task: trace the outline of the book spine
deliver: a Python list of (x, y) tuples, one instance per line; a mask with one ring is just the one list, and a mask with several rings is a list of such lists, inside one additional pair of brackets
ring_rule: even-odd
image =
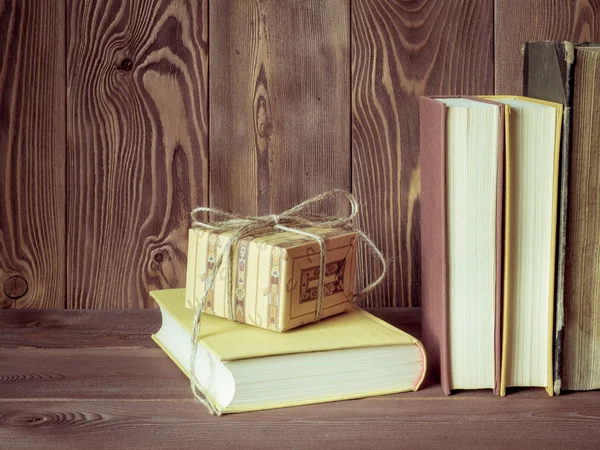
[(564, 306), (564, 281), (566, 254), (566, 246), (568, 195), (568, 184), (571, 132), (571, 124), (573, 97), (573, 78), (576, 52), (572, 42), (528, 42), (524, 44), (523, 58), (523, 90), (525, 95), (536, 98), (564, 104), (563, 117), (563, 126), (560, 152), (558, 221), (556, 271), (555, 305), (553, 367), (554, 391), (556, 395), (560, 395), (562, 380), (562, 360), (563, 332), (565, 323)]
[(503, 373), (502, 352), (504, 337), (504, 325), (503, 321), (504, 307), (504, 290), (503, 286), (504, 262), (505, 254), (504, 250), (505, 210), (506, 163), (505, 158), (506, 145), (505, 140), (505, 131), (508, 107), (504, 106), (499, 109), (499, 118), (498, 129), (504, 131), (499, 133), (498, 142), (497, 190), (496, 219), (496, 284), (494, 346), (495, 370), (493, 393), (502, 397), (504, 393), (502, 386)]
[(422, 339), (428, 354), (428, 368), (432, 374), (439, 374), (442, 388), (446, 395), (450, 395), (450, 367), (448, 341), (448, 320), (446, 206), (446, 105), (431, 98), (420, 97), (420, 151), (421, 173), (421, 270), (422, 292)]
[(554, 381), (554, 393), (560, 396), (562, 380), (562, 358), (563, 338), (565, 321), (564, 308), (564, 288), (566, 253), (567, 218), (568, 204), (568, 188), (571, 130), (571, 125), (573, 94), (573, 78), (575, 59), (575, 51), (573, 45), (567, 42), (557, 43), (557, 53), (561, 66), (561, 71), (564, 75), (565, 107), (563, 111), (563, 122), (562, 139), (560, 155), (560, 190), (558, 210), (559, 221), (558, 225), (557, 260), (555, 316), (554, 329), (554, 371), (553, 375)]

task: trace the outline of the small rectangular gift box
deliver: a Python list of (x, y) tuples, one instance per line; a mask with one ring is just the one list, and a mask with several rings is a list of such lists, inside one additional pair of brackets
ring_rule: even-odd
[[(224, 261), (215, 279), (213, 289), (206, 295), (203, 312), (229, 319), (228, 308), (234, 305), (231, 317), (237, 321), (280, 332), (313, 322), (316, 318), (320, 259), (319, 245), (316, 240), (297, 233), (272, 229), (262, 230), (240, 239), (232, 247), (232, 267)], [(315, 227), (309, 227), (302, 230), (324, 237), (326, 250), (322, 318), (345, 312), (353, 303), (356, 259), (357, 232), (340, 229)], [(194, 308), (205, 292), (205, 284), (212, 273), (215, 263), (233, 232), (212, 231), (203, 229), (191, 229), (189, 233), (189, 244), (186, 286), (186, 308)], [(227, 289), (227, 278), (232, 282), (231, 291)], [(229, 291), (236, 297), (230, 302)]]

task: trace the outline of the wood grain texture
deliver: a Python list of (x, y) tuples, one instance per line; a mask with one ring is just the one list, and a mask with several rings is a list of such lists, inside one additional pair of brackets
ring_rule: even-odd
[(155, 346), (154, 348), (72, 348), (68, 349), (38, 348), (0, 349), (0, 399), (34, 399), (38, 398), (73, 399), (189, 399), (191, 393), (187, 379), (175, 364), (165, 364), (165, 353)]
[(65, 308), (65, 192), (64, 188), (65, 170), (65, 43), (64, 39), (65, 25), (64, 2), (0, 0), (0, 308), (23, 308), (44, 307)]
[(208, 204), (207, 108), (207, 20), (206, 1), (146, 1), (136, 0), (101, 2), (86, 0), (69, 0), (67, 10), (68, 35), (67, 60), (68, 217), (67, 230), (67, 307), (72, 308), (153, 307), (147, 290), (169, 287), (182, 287), (184, 283), (190, 210), (200, 204)]
[[(137, 310), (129, 310), (71, 310), (66, 314), (61, 310), (7, 310), (0, 314), (0, 348), (128, 348), (155, 348), (156, 344), (149, 337), (161, 327), (161, 317), (159, 309)], [(409, 322), (414, 329), (416, 318)], [(120, 320), (113, 320), (117, 314)], [(416, 310), (414, 317), (420, 312)]]
[[(187, 379), (162, 351), (139, 340), (140, 333), (152, 333), (159, 325), (157, 311), (9, 311), (10, 316), (0, 316), (0, 336), (38, 320), (57, 330), (46, 337), (38, 336), (38, 348), (0, 348), (0, 441), (2, 448), (18, 449), (25, 448), (56, 449), (83, 448), (130, 449), (163, 448), (195, 448), (201, 443), (202, 448), (362, 448), (477, 448), (484, 444), (486, 448), (596, 448), (600, 435), (600, 391), (571, 393), (551, 398), (541, 388), (511, 390), (505, 398), (498, 398), (489, 390), (460, 392), (449, 397), (444, 396), (439, 385), (430, 382), (417, 392), (283, 409), (213, 417), (191, 399)], [(374, 309), (370, 311), (404, 329), (419, 327), (419, 309)], [(90, 330), (82, 348), (70, 348), (68, 343), (77, 341), (86, 327)], [(101, 314), (113, 314), (105, 330), (93, 324)], [(105, 339), (107, 333), (119, 333), (122, 342), (136, 342), (131, 346), (120, 346), (119, 342)], [(57, 340), (64, 340), (66, 348), (57, 347)], [(131, 340), (125, 336), (131, 328)]]
[[(418, 110), (418, 96), (440, 94), (491, 94), (493, 90), (493, 0), (425, 1), (404, 2), (389, 0), (353, 0), (352, 6), (352, 183), (354, 192), (363, 206), (359, 224), (375, 241), (390, 260), (387, 280), (366, 303), (370, 306), (412, 306), (420, 304), (420, 219), (419, 200), (420, 184)], [(359, 259), (360, 273), (367, 278), (378, 271), (377, 263), (362, 253)]]
[(600, 273), (597, 266), (600, 256), (600, 205), (597, 197), (600, 187), (600, 49), (591, 50), (577, 49), (574, 73), (572, 130), (570, 151), (565, 276), (565, 320), (562, 367), (564, 389), (585, 390), (600, 388), (600, 303), (598, 299), (600, 292)]
[(503, 401), (491, 395), (477, 398), (463, 396), (416, 398), (404, 394), (377, 398), (216, 417), (210, 416), (194, 401), (126, 401), (116, 400), (0, 401), (0, 439), (10, 449), (32, 448), (51, 449), (61, 448), (146, 449), (198, 448), (224, 449), (239, 448), (262, 449), (312, 449), (317, 448), (340, 449), (425, 448), (432, 449), (477, 448), (495, 449), (518, 448), (538, 449), (559, 448), (594, 449), (600, 437), (599, 417), (597, 405), (600, 395), (596, 392), (586, 394), (578, 393), (552, 398), (530, 398), (516, 394), (509, 400)]
[[(210, 36), (211, 50), (209, 102), (210, 108), (210, 205), (241, 214), (265, 214), (284, 210), (307, 198), (333, 188), (350, 189), (350, 140), (349, 7), (348, 0), (262, 0), (258, 1), (214, 0), (210, 2)], [(336, 211), (332, 205), (326, 205), (321, 211)]]
[(600, 40), (600, 0), (495, 0), (495, 94), (522, 94), (522, 57), (521, 48), (524, 41), (539, 40), (567, 40), (575, 43)]

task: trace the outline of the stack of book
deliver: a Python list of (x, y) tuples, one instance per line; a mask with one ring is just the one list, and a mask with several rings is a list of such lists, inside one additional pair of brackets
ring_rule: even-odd
[(547, 42), (529, 42), (524, 45), (524, 96), (426, 97), (420, 98), (423, 341), (446, 394), (453, 390), (489, 388), (503, 396), (508, 386), (543, 386), (550, 395), (564, 390), (600, 389), (600, 204), (597, 198), (600, 183), (600, 46)]
[[(320, 276), (319, 247), (315, 240), (297, 233), (265, 229), (234, 244), (231, 265), (219, 268), (214, 265), (233, 232), (214, 232), (196, 229), (190, 230), (186, 288), (150, 292), (162, 311), (162, 328), (152, 337), (187, 376), (191, 378), (192, 334), (195, 307), (200, 304), (204, 306), (194, 369), (199, 388), (217, 413), (230, 413), (291, 406), (417, 390), (425, 375), (425, 352), (421, 343), (411, 336), (353, 305), (357, 234), (346, 229), (304, 228), (325, 238), (325, 256), (322, 319), (314, 323)], [(211, 285), (206, 282), (216, 270), (217, 282)]]

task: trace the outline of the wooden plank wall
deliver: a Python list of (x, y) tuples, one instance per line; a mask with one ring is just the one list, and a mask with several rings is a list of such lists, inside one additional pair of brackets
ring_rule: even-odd
[[(532, 39), (600, 40), (600, 0), (279, 0), (129, 0), (121, 1), (63, 0), (55, 2), (0, 0), (0, 308), (129, 308), (152, 307), (147, 290), (184, 284), (187, 229), (191, 207), (202, 204), (247, 214), (277, 212), (331, 187), (352, 189), (364, 206), (359, 223), (385, 251), (391, 264), (387, 281), (366, 304), (374, 306), (418, 305), (420, 293), (419, 258), (419, 170), (417, 97), (422, 94), (520, 92), (520, 42)], [(361, 254), (362, 282), (377, 270), (375, 264)]]
[[(353, 166), (353, 190), (364, 208), (359, 224), (386, 254), (390, 262), (388, 279), (367, 304), (418, 306), (420, 297), (419, 275), (420, 271), (419, 204), (420, 179), (418, 137), (418, 96), (440, 94), (493, 94), (493, 0), (459, 0), (400, 2), (373, 0), (354, 0), (352, 7), (352, 75), (353, 125), (352, 130)], [(360, 260), (363, 276), (368, 277), (379, 269), (363, 254)]]
[(16, 1), (0, 1), (0, 308), (64, 308), (66, 304), (65, 264), (66, 192), (64, 184), (66, 156), (65, 139), (65, 78), (64, 3), (44, 0)]
[(267, 0), (259, 1), (219, 0), (210, 3), (210, 54), (209, 81), (210, 127), (210, 205), (244, 214), (266, 214), (283, 211), (308, 198), (334, 188), (350, 189), (350, 72), (349, 0), (312, 0), (299, 2), (295, 0)]
[(495, 40), (496, 44), (495, 65), (495, 89), (497, 94), (522, 93), (521, 75), (522, 71), (522, 64), (521, 47), (523, 42), (529, 40), (565, 40), (576, 42), (600, 41), (600, 0), (496, 0), (496, 17)]
[(67, 11), (67, 157), (68, 161), (67, 180), (68, 204), (67, 231), (67, 308), (134, 308), (151, 306), (147, 290), (183, 285), (187, 252), (186, 241), (190, 211), (195, 204), (206, 204), (208, 197), (207, 102), (207, 4), (193, 0), (104, 2), (84, 0), (69, 0)]

